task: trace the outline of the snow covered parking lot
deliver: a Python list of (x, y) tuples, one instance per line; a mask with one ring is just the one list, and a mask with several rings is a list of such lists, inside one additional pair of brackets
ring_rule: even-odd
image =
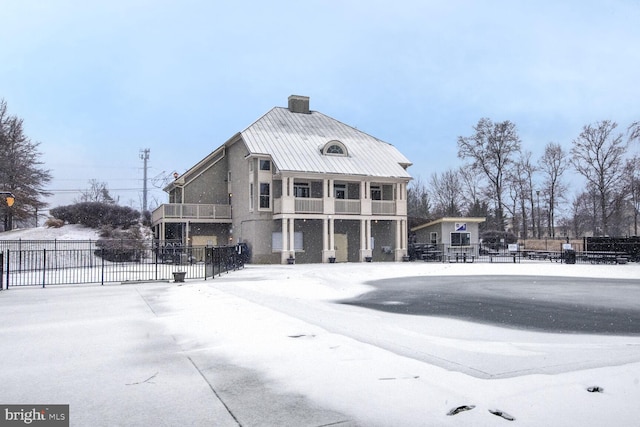
[[(504, 327), (446, 317), (399, 314), (338, 303), (371, 290), (370, 280), (423, 276), (427, 284), (437, 276), (525, 275), (631, 279), (640, 278), (640, 265), (569, 265), (540, 262), (516, 264), (445, 264), (417, 263), (252, 266), (209, 281), (187, 281), (184, 285), (150, 284), (12, 290), (0, 293), (2, 312), (10, 319), (0, 326), (4, 342), (18, 342), (19, 346), (2, 346), (1, 393), (14, 403), (32, 400), (71, 404), (72, 420), (90, 420), (82, 412), (102, 406), (130, 408), (131, 401), (142, 411), (130, 425), (172, 425), (171, 419), (194, 425), (215, 424), (230, 411), (239, 425), (293, 425), (320, 425), (324, 424), (377, 426), (502, 425), (512, 416), (515, 425), (636, 425), (640, 415), (640, 336), (632, 335), (563, 334)], [(324, 408), (331, 416), (304, 423), (296, 411), (305, 412), (309, 407)], [(300, 396), (310, 404), (282, 406), (268, 400), (276, 395)], [(231, 383), (231, 366), (253, 373), (255, 381)], [(45, 316), (52, 327), (37, 331), (25, 324)], [(17, 311), (9, 305), (15, 295), (33, 295)], [(272, 393), (256, 405), (256, 384)], [(110, 419), (112, 425), (123, 419), (121, 414)], [(587, 300), (592, 296), (576, 294), (574, 298)], [(66, 348), (64, 342), (78, 345), (82, 348)], [(281, 410), (279, 418), (267, 413)], [(636, 291), (624, 296), (635, 299)]]

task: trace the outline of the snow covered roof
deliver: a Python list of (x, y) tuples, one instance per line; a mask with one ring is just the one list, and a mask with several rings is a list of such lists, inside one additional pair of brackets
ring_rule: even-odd
[[(251, 155), (269, 155), (277, 168), (281, 171), (356, 175), (380, 177), (412, 178), (406, 169), (412, 163), (392, 145), (316, 111), (298, 112), (291, 108), (275, 107), (240, 133)], [(324, 149), (331, 141), (336, 141), (347, 149), (344, 155), (327, 154)]]
[(413, 227), (410, 231), (414, 232), (419, 230), (425, 228), (441, 223), (481, 223), (486, 221), (486, 218), (482, 217), (443, 217), (418, 226)]

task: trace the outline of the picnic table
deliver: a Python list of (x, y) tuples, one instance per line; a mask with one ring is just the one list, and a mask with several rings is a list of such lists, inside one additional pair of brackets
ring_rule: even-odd
[(471, 253), (464, 251), (460, 252), (454, 251), (456, 252), (451, 252), (448, 254), (448, 258), (449, 262), (456, 262), (473, 263), (475, 259), (475, 255)]
[(526, 255), (528, 259), (533, 260), (546, 260), (550, 258), (551, 256), (550, 252), (544, 251), (529, 251)]

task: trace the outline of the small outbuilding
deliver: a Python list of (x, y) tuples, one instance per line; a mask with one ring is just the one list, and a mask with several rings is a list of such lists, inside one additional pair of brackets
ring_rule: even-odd
[(477, 246), (479, 242), (479, 224), (486, 221), (486, 218), (476, 217), (445, 217), (411, 228), (412, 237), (411, 241), (415, 243), (424, 243), (441, 246), (446, 248), (453, 247), (468, 247)]

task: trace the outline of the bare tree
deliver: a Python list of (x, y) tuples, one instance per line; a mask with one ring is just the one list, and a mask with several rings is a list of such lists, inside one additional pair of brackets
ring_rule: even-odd
[(96, 202), (112, 204), (117, 204), (118, 200), (113, 198), (110, 193), (106, 182), (100, 182), (95, 179), (91, 179), (89, 182), (89, 188), (85, 190), (81, 191), (80, 197), (75, 200), (76, 203), (87, 202)]
[[(523, 180), (523, 211), (525, 216), (527, 210), (524, 206), (525, 203), (528, 203), (528, 207), (531, 214), (532, 233), (535, 235), (535, 225), (534, 202), (534, 176), (538, 170), (531, 160), (532, 152), (526, 151), (521, 156), (519, 162), (521, 170), (521, 176)], [(525, 228), (525, 239), (527, 236), (527, 224), (526, 217), (523, 217)]]
[(558, 200), (563, 198), (566, 187), (562, 181), (562, 176), (570, 164), (567, 155), (559, 144), (550, 142), (545, 147), (544, 153), (538, 163), (539, 169), (543, 175), (543, 184), (544, 190), (548, 197), (547, 200), (549, 236), (555, 237), (555, 211)]
[[(512, 169), (511, 168), (509, 181), (512, 183), (510, 192), (513, 203), (512, 214), (514, 217), (514, 232), (517, 228), (515, 226), (518, 222), (522, 228), (521, 235), (524, 239), (528, 239), (529, 212), (531, 212), (531, 218), (535, 220), (533, 206), (533, 176), (536, 170), (535, 166), (531, 163), (531, 152), (527, 152), (522, 153)], [(520, 217), (520, 221), (515, 221), (516, 217)], [(533, 229), (535, 236), (535, 223)]]
[(508, 168), (512, 165), (515, 156), (520, 150), (520, 143), (515, 124), (509, 121), (494, 124), (489, 118), (482, 118), (474, 128), (475, 134), (469, 137), (458, 137), (458, 157), (471, 159), (473, 166), (481, 171), (489, 181), (488, 191), (495, 204), (496, 228), (505, 231), (504, 206), (503, 200), (504, 194), (504, 186)]
[(592, 223), (591, 219), (592, 215), (591, 216), (590, 202), (592, 199), (591, 195), (586, 191), (575, 196), (571, 204), (571, 225), (574, 236), (583, 236), (590, 227)]
[(579, 174), (585, 177), (589, 185), (593, 187), (598, 195), (601, 220), (601, 231), (602, 235), (608, 235), (609, 218), (613, 211), (610, 207), (613, 201), (615, 191), (620, 184), (624, 169), (624, 157), (626, 146), (621, 133), (614, 134), (617, 123), (606, 120), (592, 125), (585, 125), (580, 135), (573, 142), (571, 163)]
[(15, 195), (15, 203), (12, 207), (4, 206), (4, 230), (12, 230), (14, 220), (26, 220), (32, 217), (48, 205), (41, 199), (51, 194), (43, 188), (51, 181), (50, 171), (42, 168), (43, 164), (40, 160), (39, 143), (32, 142), (24, 133), (22, 119), (8, 114), (7, 105), (4, 100), (0, 100), (0, 190), (10, 192)]
[(629, 202), (631, 207), (633, 228), (633, 234), (638, 237), (638, 220), (640, 216), (640, 157), (634, 156), (633, 158), (628, 160), (625, 166), (625, 176), (627, 177), (627, 181), (625, 191), (629, 196)]
[(461, 166), (458, 170), (458, 175), (460, 179), (462, 190), (461, 194), (464, 211), (463, 213), (468, 216), (476, 216), (473, 212), (473, 206), (477, 206), (480, 201), (481, 190), (478, 178), (477, 173), (472, 166)]
[(628, 128), (629, 142), (635, 140), (636, 140), (640, 141), (640, 121), (633, 122)]
[(506, 193), (508, 200), (504, 205), (506, 212), (511, 217), (510, 226), (506, 228), (517, 236), (521, 228), (521, 214), (520, 203), (522, 199), (521, 194), (521, 187), (517, 182), (515, 171), (509, 171), (508, 179), (509, 185), (506, 186)]
[(463, 200), (462, 195), (463, 191), (462, 182), (457, 169), (453, 169), (440, 173), (432, 173), (430, 180), (430, 193), (434, 202), (433, 213), (442, 216), (461, 216)]
[(431, 214), (431, 204), (427, 188), (419, 176), (413, 179), (410, 183), (407, 190), (407, 214), (410, 228), (423, 222), (429, 218)]

